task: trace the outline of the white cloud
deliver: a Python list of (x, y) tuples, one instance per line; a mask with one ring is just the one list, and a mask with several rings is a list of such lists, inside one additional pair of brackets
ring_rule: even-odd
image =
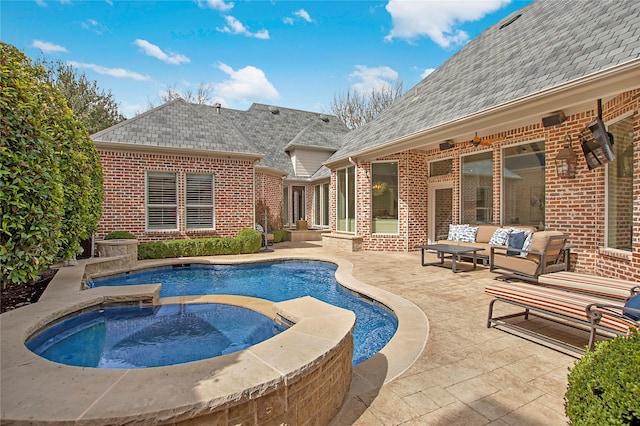
[(94, 64), (82, 63), (72, 61), (67, 62), (74, 67), (79, 68), (88, 69), (93, 71), (99, 74), (106, 75), (117, 78), (128, 78), (140, 81), (150, 80), (150, 76), (145, 76), (137, 73), (120, 68), (108, 68)]
[(241, 101), (245, 101), (257, 99), (268, 100), (272, 100), (279, 99), (280, 95), (273, 85), (269, 82), (266, 76), (262, 70), (252, 66), (246, 66), (238, 70), (236, 70), (221, 62), (217, 67), (231, 78), (221, 83), (213, 85), (218, 96), (227, 99)]
[(353, 84), (352, 86), (355, 91), (365, 94), (387, 88), (394, 83), (398, 78), (398, 73), (391, 68), (386, 66), (371, 68), (361, 65), (355, 65), (356, 70), (350, 74), (350, 78), (359, 80), (358, 82)]
[(452, 1), (421, 1), (389, 0), (386, 9), (392, 17), (393, 27), (385, 39), (390, 41), (396, 38), (411, 41), (420, 37), (426, 36), (443, 48), (464, 44), (469, 38), (468, 33), (456, 27), (465, 22), (478, 20), (488, 14), (496, 11), (508, 4), (512, 0)]
[(156, 58), (164, 62), (169, 64), (178, 65), (182, 63), (189, 63), (190, 59), (182, 54), (172, 53), (168, 54), (164, 52), (157, 46), (145, 40), (140, 39), (136, 39), (134, 44), (142, 49), (144, 53), (148, 55)]
[(312, 20), (310, 16), (307, 11), (303, 9), (299, 9), (298, 11), (293, 12), (294, 16), (300, 17), (301, 18), (308, 22), (312, 22)]
[(81, 23), (81, 27), (86, 30), (94, 31), (96, 34), (100, 35), (106, 32), (106, 28), (101, 24), (97, 21), (93, 19), (88, 19)]
[(199, 7), (207, 7), (215, 10), (224, 11), (231, 10), (234, 6), (234, 2), (228, 2), (228, 3), (223, 0), (198, 0)]
[[(307, 11), (303, 9), (299, 9), (299, 10), (293, 12), (292, 15), (296, 18), (300, 18), (310, 23), (314, 21), (313, 20)], [(283, 21), (285, 24), (292, 25), (295, 23), (295, 19), (291, 17), (288, 16), (283, 18)]]
[(68, 52), (66, 48), (62, 46), (58, 45), (52, 43), (39, 40), (34, 40), (31, 46), (39, 49), (46, 53), (57, 52)]
[(217, 28), (218, 31), (227, 33), (234, 34), (244, 35), (250, 37), (254, 37), (260, 39), (270, 39), (269, 34), (267, 30), (261, 30), (257, 32), (253, 33), (248, 30), (241, 22), (232, 16), (226, 16), (225, 18), (227, 25), (221, 28)]
[(427, 68), (422, 72), (421, 77), (423, 79), (425, 78), (434, 71), (435, 71), (435, 68)]

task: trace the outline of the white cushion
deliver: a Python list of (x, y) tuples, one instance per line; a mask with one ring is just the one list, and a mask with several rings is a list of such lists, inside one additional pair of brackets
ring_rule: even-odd
[(465, 229), (469, 227), (468, 224), (458, 225), (449, 224), (449, 231), (447, 239), (453, 241), (461, 241), (462, 235)]
[[(525, 250), (529, 250), (531, 243), (533, 235), (533, 232), (529, 232), (525, 239), (522, 249)], [(527, 257), (528, 253), (524, 252), (521, 252), (519, 256), (522, 257)]]
[(468, 226), (464, 228), (463, 228), (460, 236), (460, 240), (458, 241), (465, 242), (475, 242), (477, 233), (478, 231), (478, 227), (472, 227)]
[(502, 246), (506, 245), (507, 240), (509, 235), (511, 231), (511, 228), (498, 228), (494, 233), (489, 241), (490, 246), (491, 245), (497, 245)]

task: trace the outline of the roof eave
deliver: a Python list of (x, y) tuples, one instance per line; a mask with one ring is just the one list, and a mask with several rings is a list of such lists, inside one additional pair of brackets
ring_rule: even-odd
[(338, 167), (347, 163), (349, 158), (365, 161), (396, 153), (414, 149), (432, 149), (445, 139), (469, 139), (477, 132), (483, 136), (499, 129), (505, 130), (507, 126), (540, 121), (542, 116), (558, 110), (613, 96), (639, 87), (640, 75), (640, 57), (635, 59), (589, 75), (522, 97), (434, 127), (410, 134), (371, 148), (349, 153), (324, 163), (328, 167)]
[(203, 156), (206, 157), (243, 160), (255, 162), (264, 158), (264, 154), (220, 151), (203, 150), (188, 148), (182, 148), (158, 146), (118, 143), (120, 142), (94, 141), (95, 146), (99, 149), (129, 152), (151, 153), (162, 153), (170, 155), (179, 155), (197, 157)]
[(260, 172), (266, 174), (282, 177), (286, 176), (289, 174), (288, 173), (276, 168), (262, 165), (256, 165), (255, 168), (256, 172)]

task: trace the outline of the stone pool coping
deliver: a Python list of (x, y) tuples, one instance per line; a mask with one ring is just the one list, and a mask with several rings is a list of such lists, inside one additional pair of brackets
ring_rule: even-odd
[[(81, 262), (79, 266), (62, 268), (42, 296), (40, 302), (2, 314), (1, 319), (2, 342), (1, 351), (2, 420), (15, 420), (26, 422), (44, 420), (104, 424), (100, 420), (114, 419), (114, 414), (130, 413), (129, 421), (161, 423), (169, 419), (188, 419), (211, 408), (211, 392), (221, 398), (245, 393), (258, 381), (269, 383), (279, 371), (279, 376), (291, 374), (292, 364), (301, 369), (309, 355), (305, 348), (317, 355), (319, 350), (328, 350), (327, 341), (332, 341), (334, 346), (348, 316), (337, 307), (310, 308), (309, 300), (327, 305), (312, 298), (304, 298), (273, 304), (300, 321), (290, 330), (246, 350), (216, 358), (174, 366), (132, 370), (108, 370), (73, 367), (52, 363), (30, 352), (24, 345), (25, 339), (47, 323), (63, 314), (100, 303), (108, 303), (139, 299), (159, 303), (160, 284), (125, 287), (102, 287), (80, 291), (86, 264)], [(411, 366), (424, 349), (428, 333), (428, 321), (423, 312), (412, 303), (396, 295), (360, 282), (351, 275), (352, 265), (342, 259), (300, 256), (284, 257), (276, 256), (249, 259), (245, 257), (224, 258), (216, 257), (186, 258), (139, 262), (134, 270), (178, 264), (235, 264), (289, 260), (310, 260), (330, 262), (337, 265), (336, 278), (340, 284), (390, 308), (398, 318), (398, 330), (389, 343), (377, 354), (353, 369), (349, 395), (357, 395), (391, 381)], [(287, 350), (282, 350), (282, 340), (309, 315), (310, 320), (301, 333), (286, 343)], [(220, 381), (216, 373), (223, 370), (234, 378), (230, 384)], [(145, 392), (160, 391), (159, 397), (145, 398)], [(212, 296), (198, 296), (194, 300), (213, 300)], [(322, 318), (329, 319), (330, 327), (322, 327)], [(268, 362), (256, 355), (256, 351), (269, 358)]]

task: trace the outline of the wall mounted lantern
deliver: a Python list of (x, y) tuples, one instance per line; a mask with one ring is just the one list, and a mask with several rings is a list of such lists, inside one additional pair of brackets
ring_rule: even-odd
[(577, 162), (577, 157), (572, 147), (572, 143), (571, 136), (567, 134), (566, 139), (567, 145), (562, 149), (559, 152), (555, 159), (555, 163), (557, 172), (557, 176), (563, 178), (574, 178), (576, 174)]

